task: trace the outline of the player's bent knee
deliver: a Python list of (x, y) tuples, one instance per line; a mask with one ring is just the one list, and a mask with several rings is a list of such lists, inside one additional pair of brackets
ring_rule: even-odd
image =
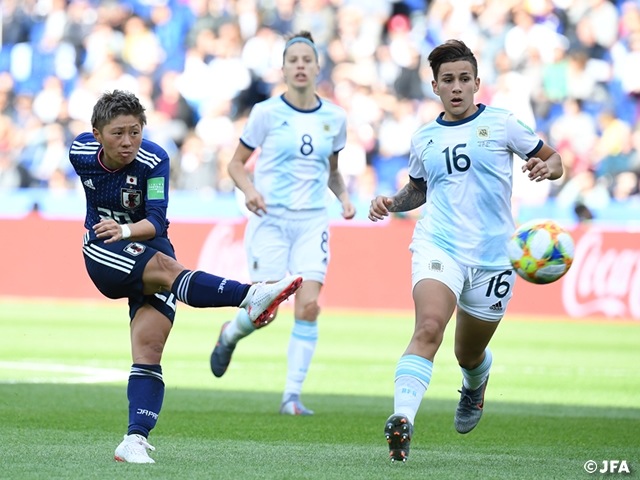
[(154, 289), (159, 288), (169, 290), (177, 277), (185, 268), (174, 259), (167, 255), (161, 252), (157, 252), (149, 261), (144, 269), (143, 280), (146, 285), (150, 285)]
[(303, 310), (304, 317), (310, 320), (316, 320), (320, 312), (320, 308), (316, 300), (305, 304)]
[(446, 322), (443, 323), (431, 318), (424, 318), (417, 322), (414, 330), (413, 341), (426, 345), (431, 344), (440, 345), (442, 341), (444, 332), (444, 326), (446, 326)]
[(302, 309), (301, 320), (310, 321), (316, 321), (320, 313), (320, 307), (316, 301), (312, 301), (305, 304)]
[(156, 261), (160, 269), (164, 271), (171, 272), (178, 272), (178, 274), (184, 270), (185, 268), (173, 258), (161, 252), (157, 252), (152, 259)]

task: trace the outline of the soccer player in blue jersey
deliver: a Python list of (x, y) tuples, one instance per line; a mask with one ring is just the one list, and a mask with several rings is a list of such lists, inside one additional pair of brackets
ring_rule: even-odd
[[(294, 415), (310, 415), (314, 412), (300, 402), (301, 391), (316, 345), (318, 334), (317, 318), (319, 314), (318, 297), (324, 281), (329, 258), (329, 235), (327, 210), (327, 186), (341, 202), (344, 219), (354, 218), (355, 211), (338, 168), (338, 152), (344, 148), (346, 140), (346, 112), (341, 108), (319, 97), (315, 92), (315, 82), (319, 72), (318, 51), (309, 32), (301, 32), (290, 37), (285, 46), (282, 68), (287, 90), (283, 95), (258, 103), (253, 107), (236, 151), (229, 165), (229, 172), (239, 189), (244, 193), (246, 206), (252, 212), (246, 228), (245, 241), (251, 281), (276, 281), (284, 278), (287, 272), (302, 275), (304, 284), (295, 297), (293, 328), (288, 349), (288, 369), (280, 413)], [(238, 340), (253, 332), (254, 328), (243, 311), (238, 311), (237, 317), (223, 325), (219, 340), (211, 356), (211, 367), (215, 376), (220, 377), (225, 373)], [(244, 165), (258, 146), (262, 149), (256, 163), (253, 184), (249, 179)]]
[(177, 300), (195, 307), (237, 306), (244, 311), (254, 329), (265, 325), (280, 303), (297, 290), (302, 282), (301, 276), (290, 276), (275, 284), (248, 285), (200, 271), (190, 271), (178, 263), (168, 236), (169, 221), (166, 216), (168, 202), (170, 161), (166, 151), (156, 144), (143, 138), (143, 128), (146, 123), (145, 111), (137, 97), (130, 93), (117, 90), (103, 94), (94, 107), (91, 122), (93, 131), (80, 134), (70, 146), (69, 158), (84, 187), (87, 206), (83, 252), (88, 274), (98, 289), (109, 299), (128, 298), (131, 345), (133, 359), (127, 391), (129, 402), (129, 423), (127, 433), (115, 452), (115, 460), (134, 463), (154, 463), (146, 451), (155, 449), (146, 441), (155, 425), (164, 399), (164, 385), (160, 363), (164, 347), (174, 321)]
[(397, 364), (395, 375), (394, 412), (385, 423), (384, 432), (389, 445), (391, 460), (407, 460), (415, 417), (431, 378), (434, 358), (442, 341), (446, 326), (457, 307), (454, 351), (463, 375), (460, 399), (453, 424), (459, 433), (468, 433), (477, 425), (483, 412), (484, 396), (492, 362), (492, 355), (488, 345), (509, 303), (516, 275), (507, 256), (507, 243), (515, 228), (511, 212), (512, 172), (513, 153), (524, 160), (520, 168), (532, 182), (559, 178), (563, 172), (560, 155), (508, 111), (474, 103), (474, 95), (480, 86), (476, 57), (462, 41), (450, 40), (432, 50), (429, 59), (433, 74), (432, 88), (442, 101), (444, 112), (414, 133), (411, 143), (408, 184), (391, 197), (378, 196), (371, 202), (369, 217), (372, 221), (381, 220), (391, 212), (409, 211), (426, 203), (425, 217), (417, 223), (411, 243), (413, 296), (416, 315), (414, 332), (407, 348)]

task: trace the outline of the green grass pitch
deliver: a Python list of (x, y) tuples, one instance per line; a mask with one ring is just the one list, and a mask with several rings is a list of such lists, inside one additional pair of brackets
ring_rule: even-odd
[[(156, 447), (154, 465), (119, 464), (113, 461), (113, 452), (125, 432), (127, 421), (126, 380), (131, 361), (125, 302), (92, 303), (25, 302), (8, 299), (0, 301), (0, 479), (98, 478), (103, 479), (177, 478), (184, 479), (542, 479), (639, 478), (640, 465), (640, 324), (505, 318), (492, 342), (494, 365), (486, 396), (484, 417), (478, 427), (468, 435), (457, 435), (452, 424), (461, 377), (452, 352), (453, 323), (436, 358), (433, 378), (418, 415), (410, 457), (405, 464), (390, 464), (383, 431), (384, 422), (393, 409), (393, 379), (395, 366), (410, 337), (414, 320), (410, 314), (323, 312), (320, 319), (320, 339), (302, 396), (306, 405), (317, 412), (314, 417), (287, 417), (277, 414), (285, 379), (287, 344), (292, 323), (292, 310), (283, 309), (275, 323), (242, 341), (225, 376), (218, 380), (209, 372), (208, 359), (222, 323), (233, 315), (234, 309), (199, 310), (181, 306), (164, 354), (163, 369), (167, 389), (162, 414), (149, 442)], [(604, 460), (625, 460), (631, 474), (588, 474), (583, 467), (588, 460), (596, 461), (600, 470)]]

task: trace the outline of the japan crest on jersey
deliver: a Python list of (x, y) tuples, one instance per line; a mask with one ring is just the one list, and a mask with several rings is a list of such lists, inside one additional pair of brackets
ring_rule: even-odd
[(141, 205), (142, 201), (142, 190), (126, 189), (122, 189), (121, 194), (122, 206), (126, 209), (132, 210), (137, 208)]

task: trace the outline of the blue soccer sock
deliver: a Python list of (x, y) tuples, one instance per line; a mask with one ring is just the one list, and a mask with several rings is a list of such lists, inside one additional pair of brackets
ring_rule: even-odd
[(406, 415), (411, 423), (413, 424), (422, 399), (429, 385), (431, 379), (433, 364), (430, 360), (416, 355), (406, 355), (401, 357), (397, 364), (395, 376), (394, 413), (400, 413)]
[(188, 305), (195, 307), (214, 307), (233, 306), (238, 307), (245, 297), (249, 290), (250, 285), (241, 283), (236, 281), (199, 271), (185, 270), (178, 275), (172, 286), (171, 290), (178, 300)]
[(464, 387), (470, 390), (476, 390), (481, 386), (488, 376), (489, 374), (492, 363), (492, 354), (488, 346), (485, 350), (485, 357), (481, 364), (474, 369), (470, 370), (460, 367), (463, 375), (463, 383)]
[(128, 435), (135, 434), (139, 434), (147, 438), (151, 430), (155, 427), (163, 402), (165, 386), (162, 377), (162, 369), (160, 365), (155, 365), (133, 364), (131, 368), (128, 385), (127, 394), (129, 401), (129, 420)]
[(318, 328), (317, 321), (312, 322), (295, 319), (290, 339), (288, 350), (288, 368), (283, 400), (284, 401), (292, 394), (300, 394), (316, 347), (318, 336)]

